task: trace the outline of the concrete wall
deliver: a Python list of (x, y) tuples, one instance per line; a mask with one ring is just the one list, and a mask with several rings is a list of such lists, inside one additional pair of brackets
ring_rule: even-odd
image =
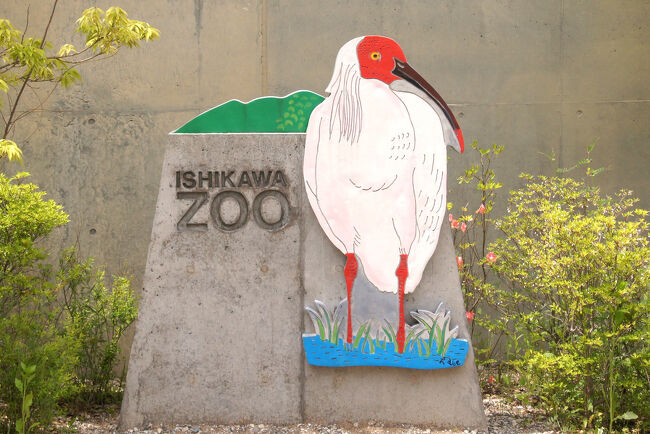
[[(650, 192), (647, 174), (650, 161), (650, 4), (646, 1), (495, 1), (305, 1), (127, 0), (113, 1), (67, 0), (59, 4), (49, 36), (57, 44), (70, 41), (83, 45), (74, 32), (74, 20), (89, 6), (121, 5), (134, 18), (145, 20), (161, 30), (161, 38), (137, 50), (124, 50), (115, 58), (83, 67), (83, 83), (50, 99), (44, 111), (21, 123), (15, 137), (25, 150), (25, 171), (70, 213), (71, 223), (52, 240), (53, 245), (69, 245), (78, 240), (83, 252), (108, 265), (108, 273), (131, 272), (136, 289), (141, 285), (153, 218), (166, 134), (206, 109), (232, 98), (247, 100), (263, 95), (282, 95), (301, 88), (322, 93), (329, 80), (338, 48), (351, 38), (365, 34), (383, 34), (397, 39), (411, 64), (438, 89), (456, 113), (467, 141), (504, 144), (507, 150), (494, 166), (507, 189), (517, 185), (517, 176), (522, 170), (551, 173), (555, 167), (569, 165), (583, 156), (586, 146), (597, 139), (596, 164), (610, 168), (595, 180), (609, 193), (623, 187), (633, 189), (645, 208), (650, 207)], [(10, 19), (18, 29), (24, 28), (27, 3), (31, 3), (29, 29), (40, 35), (49, 14), (49, 1), (1, 0), (0, 17)], [(451, 156), (450, 179), (475, 160), (471, 154)], [(477, 199), (451, 183), (450, 199), (458, 204)], [(553, 163), (540, 154), (554, 150), (558, 157)], [(3, 170), (12, 172), (20, 167), (5, 163)]]

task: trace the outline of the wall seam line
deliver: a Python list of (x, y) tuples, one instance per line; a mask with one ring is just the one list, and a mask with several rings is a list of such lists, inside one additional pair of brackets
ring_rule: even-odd
[(268, 91), (268, 59), (267, 46), (268, 38), (267, 31), (268, 33), (267, 20), (267, 0), (261, 0), (261, 22), (260, 26), (261, 42), (261, 91), (261, 95), (267, 95)]
[(564, 110), (566, 102), (565, 100), (564, 81), (565, 55), (564, 39), (565, 37), (565, 9), (564, 0), (561, 0), (560, 33), (560, 114), (559, 112), (560, 120), (560, 129), (558, 157), (558, 168), (563, 168), (564, 152)]

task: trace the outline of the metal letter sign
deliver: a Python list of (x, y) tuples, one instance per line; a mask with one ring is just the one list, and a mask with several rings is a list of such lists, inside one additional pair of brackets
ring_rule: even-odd
[[(415, 290), (436, 247), (446, 211), (447, 145), (462, 153), (464, 145), (461, 130), (453, 114), (443, 99), (408, 63), (400, 46), (394, 40), (380, 36), (367, 36), (351, 40), (341, 48), (336, 59), (333, 76), (326, 90), (330, 95), (312, 112), (307, 129), (304, 162), (304, 183), (311, 206), (327, 238), (348, 258), (343, 272), (347, 288), (347, 298), (332, 311), (323, 303), (316, 301), (316, 309), (306, 307), (317, 333), (302, 335), (308, 363), (324, 366), (377, 365), (429, 369), (459, 366), (464, 363), (469, 347), (467, 340), (456, 339), (458, 327), (450, 328), (450, 313), (441, 302), (436, 311), (420, 310), (410, 313), (417, 323), (411, 327), (405, 323), (404, 295)], [(352, 293), (361, 266), (374, 292), (397, 294), (397, 327), (386, 318), (372, 319), (354, 328)]]
[[(177, 231), (208, 231), (208, 222), (194, 222), (193, 218), (202, 207), (207, 203), (210, 196), (205, 188), (213, 189), (224, 188), (212, 197), (209, 207), (211, 220), (216, 229), (226, 232), (237, 231), (245, 226), (251, 213), (257, 225), (262, 229), (273, 232), (282, 229), (290, 222), (290, 207), (286, 194), (276, 188), (288, 186), (283, 170), (237, 171), (230, 171), (177, 171), (175, 176), (177, 189), (176, 198), (182, 200), (193, 201), (177, 223)], [(275, 202), (279, 205), (281, 213), (277, 221), (267, 221), (263, 216), (263, 206), (267, 199)], [(225, 222), (221, 214), (224, 203), (229, 200), (236, 204), (237, 210), (237, 218), (231, 222)], [(247, 187), (266, 189), (256, 194), (251, 209), (245, 196), (238, 189)], [(192, 191), (179, 191), (182, 187)]]

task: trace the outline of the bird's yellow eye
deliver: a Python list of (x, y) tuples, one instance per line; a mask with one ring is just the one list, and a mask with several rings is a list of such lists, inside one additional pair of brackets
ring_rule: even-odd
[(371, 59), (377, 61), (381, 59), (381, 54), (379, 52), (375, 51), (371, 53), (370, 56)]

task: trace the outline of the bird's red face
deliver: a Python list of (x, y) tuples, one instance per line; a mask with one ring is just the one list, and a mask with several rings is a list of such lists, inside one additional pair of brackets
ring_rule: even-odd
[(381, 36), (367, 36), (357, 45), (357, 54), (360, 66), (361, 77), (368, 79), (378, 79), (388, 84), (400, 78), (392, 73), (396, 66), (395, 59), (406, 62), (405, 56), (400, 46), (393, 40), (389, 38)]
[(365, 36), (357, 46), (357, 55), (360, 67), (360, 76), (366, 79), (378, 79), (389, 85), (397, 79), (403, 79), (422, 90), (439, 106), (455, 131), (458, 143), (451, 145), (461, 154), (464, 150), (464, 142), (461, 129), (451, 110), (444, 100), (436, 90), (406, 62), (405, 56), (400, 46), (392, 39), (381, 36)]

